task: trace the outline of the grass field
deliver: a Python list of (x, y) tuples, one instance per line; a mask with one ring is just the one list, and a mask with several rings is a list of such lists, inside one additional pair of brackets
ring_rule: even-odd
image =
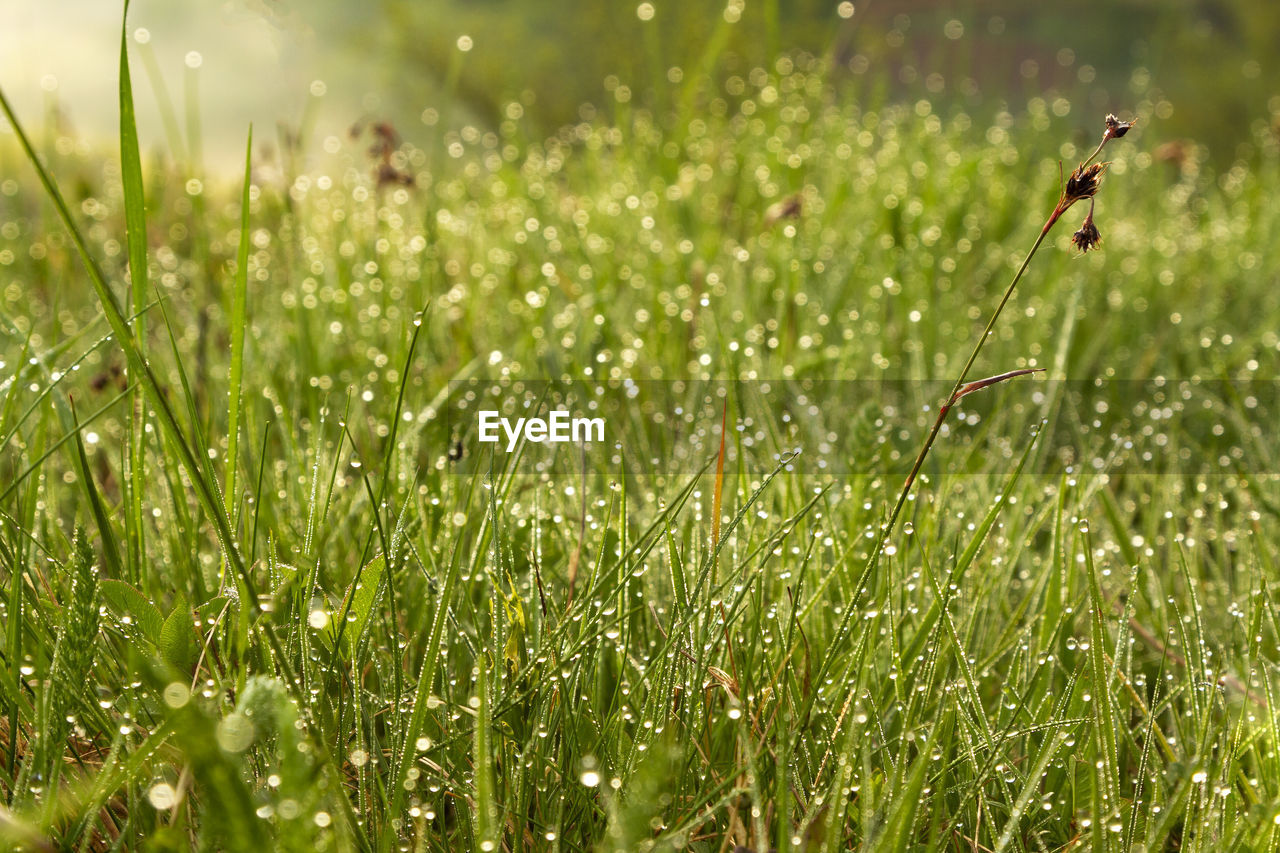
[[(976, 850), (1274, 850), (1280, 842), (1277, 573), (1280, 483), (1275, 436), (1280, 315), (1277, 139), (1259, 128), (1247, 159), (1219, 174), (1187, 155), (1159, 160), (1150, 116), (1105, 151), (1111, 162), (1095, 203), (1103, 250), (1081, 255), (1070, 242), (1087, 209), (1077, 204), (1047, 236), (969, 376), (1044, 369), (963, 399), (941, 433), (895, 526), (884, 526), (934, 416), (1059, 195), (1059, 159), (1068, 173), (1098, 144), (1103, 120), (1059, 98), (1032, 99), (981, 123), (953, 104), (884, 102), (871, 77), (831, 86), (818, 59), (797, 55), (712, 86), (689, 73), (658, 117), (612, 86), (615, 103), (550, 139), (527, 138), (518, 104), (499, 128), (442, 132), (427, 149), (340, 139), (252, 160), (248, 181), (194, 175), (181, 159), (139, 156), (126, 84), (120, 152), (106, 154), (26, 120), (31, 143), (59, 188), (69, 231), (14, 134), (0, 136), (0, 568), (4, 621), (0, 670), (0, 838), (26, 850)], [(485, 445), (476, 441), (475, 408), (557, 399), (608, 401), (606, 447)]]

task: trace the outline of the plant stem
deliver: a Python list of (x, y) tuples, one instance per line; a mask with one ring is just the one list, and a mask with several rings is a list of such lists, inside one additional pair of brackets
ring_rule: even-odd
[[(1044, 239), (1061, 217), (1076, 201), (1067, 199), (1065, 190), (1059, 196), (1052, 212), (1044, 222), (1044, 226), (1023, 261), (1009, 284), (995, 311), (987, 322), (987, 328), (982, 330), (982, 334), (961, 371), (960, 376), (946, 401), (938, 411), (938, 419), (933, 422), (933, 429), (929, 430), (929, 437), (924, 439), (924, 446), (920, 448), (919, 456), (915, 456), (915, 463), (908, 474), (887, 522), (883, 527), (877, 545), (877, 554), (872, 556), (873, 563), (878, 560), (879, 548), (890, 535), (904, 506), (924, 462), (924, 457), (929, 455), (929, 448), (933, 448), (933, 442), (942, 430), (942, 425), (955, 402), (960, 390), (978, 358), (978, 354), (987, 343), (987, 338), (991, 337), (991, 330), (996, 327), (996, 322), (1000, 317), (1023, 276)], [(1080, 166), (1081, 171), (1101, 154), (1103, 147), (1111, 140), (1111, 136), (1103, 136), (1101, 141), (1091, 155)]]
[(921, 449), (901, 490), (881, 536), (881, 543), (888, 538), (894, 527), (919, 472), (957, 396), (997, 322), (1034, 255), (1055, 223), (1065, 209), (1060, 202), (1055, 208), (1008, 286), (959, 375), (947, 399), (940, 408), (938, 416)]
[[(1071, 206), (1085, 196), (1080, 194), (1069, 196), (1064, 181), (1057, 201), (1036, 239), (1010, 282), (958, 377), (949, 396), (940, 407), (938, 415), (907, 477), (887, 520), (879, 526), (878, 534), (869, 556), (854, 586), (854, 592), (832, 642), (833, 647), (843, 641), (849, 628), (854, 612), (869, 589), (868, 582), (878, 567), (885, 544), (895, 527), (921, 468), (940, 431), (950, 410), (961, 396), (965, 381), (1033, 257), (1054, 225)], [(1112, 136), (1110, 127), (1092, 154), (1077, 168), (1076, 173), (1083, 173), (1086, 167), (1096, 159)], [(826, 676), (828, 667), (825, 662), (819, 673), (820, 679)], [(1092, 199), (1092, 191), (1086, 196)]]

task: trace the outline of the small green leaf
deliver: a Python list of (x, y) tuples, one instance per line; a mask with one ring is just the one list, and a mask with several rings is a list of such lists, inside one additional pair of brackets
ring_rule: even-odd
[(191, 613), (185, 597), (179, 595), (171, 613), (164, 621), (160, 635), (159, 647), (164, 660), (172, 666), (185, 673), (190, 672), (195, 665), (197, 648), (195, 631)]
[(134, 587), (122, 581), (114, 579), (105, 579), (100, 582), (100, 593), (109, 610), (119, 618), (128, 617), (130, 622), (138, 626), (147, 640), (158, 646), (161, 640), (162, 628), (166, 620), (157, 607)]
[(384, 574), (385, 562), (383, 555), (379, 555), (369, 562), (357, 576), (347, 594), (350, 605), (346, 610), (348, 617), (346, 625), (336, 624), (331, 627), (336, 637), (339, 631), (346, 639), (353, 654), (366, 628), (375, 603)]

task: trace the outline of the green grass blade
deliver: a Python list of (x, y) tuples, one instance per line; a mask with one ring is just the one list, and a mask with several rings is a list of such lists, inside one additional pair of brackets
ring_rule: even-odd
[(119, 63), (119, 101), (121, 176), (124, 192), (127, 246), (133, 310), (139, 316), (133, 322), (134, 339), (139, 349), (145, 351), (145, 323), (142, 313), (145, 308), (148, 278), (147, 265), (147, 239), (146, 206), (128, 53), (128, 31), (127, 23), (129, 0), (125, 0), (122, 22)]
[(224, 497), (226, 513), (233, 527), (236, 520), (236, 477), (238, 468), (241, 409), (241, 388), (243, 379), (244, 347), (247, 307), (251, 165), (252, 141), (253, 135), (251, 126), (246, 144), (244, 179), (241, 200), (240, 236), (237, 250), (230, 316), (231, 351), (229, 377), (228, 447), (227, 453)]
[(87, 271), (98, 301), (129, 364), (131, 373), (141, 382), (149, 402), (156, 412), (162, 429), (171, 441), (196, 489), (197, 498), (214, 523), (220, 545), (250, 590), (254, 589), (235, 543), (225, 511), (213, 488), (203, 475), (203, 469), (176, 418), (159, 382), (133, 338), (132, 331), (113, 294), (105, 274), (90, 251), (87, 243), (56, 183), (36, 152), (23, 126), (14, 112), (7, 97), (0, 89), (0, 107), (12, 127), (20, 145), (36, 172)]
[(1089, 655), (1090, 680), (1093, 694), (1094, 734), (1097, 748), (1095, 794), (1104, 811), (1093, 815), (1093, 836), (1096, 849), (1112, 849), (1118, 841), (1106, 828), (1111, 821), (1119, 818), (1121, 805), (1119, 787), (1120, 770), (1116, 732), (1116, 716), (1111, 689), (1112, 671), (1105, 658), (1108, 641), (1106, 630), (1106, 607), (1101, 588), (1100, 575), (1093, 557), (1091, 541), (1087, 525), (1082, 523), (1082, 545), (1088, 576), (1091, 636)]
[(480, 843), (479, 850), (498, 850), (500, 824), (498, 819), (499, 809), (496, 794), (492, 740), (492, 725), (489, 674), (491, 664), (483, 654), (478, 662), (479, 674), (477, 688), (479, 696), (479, 706), (474, 738), (475, 762), (475, 818), (476, 826), (475, 833)]
[(122, 573), (122, 565), (118, 543), (101, 496), (93, 477), (81, 435), (81, 427), (75, 416), (74, 403), (71, 407), (73, 421), (72, 432), (75, 438), (75, 445), (73, 459), (82, 488), (97, 527), (107, 567), (112, 577), (120, 577)]
[[(129, 0), (125, 0), (122, 17), (119, 65), (119, 134), (122, 180), (125, 204), (126, 240), (132, 300), (134, 341), (140, 352), (146, 353), (145, 303), (148, 286), (146, 205), (128, 51), (128, 18)], [(134, 391), (128, 438), (128, 466), (125, 479), (128, 505), (125, 522), (128, 563), (133, 576), (141, 575), (143, 555), (142, 485), (145, 481), (145, 393), (139, 388)]]
[(940, 737), (945, 732), (949, 733), (955, 718), (949, 714), (932, 729), (927, 740), (920, 748), (912, 763), (910, 772), (901, 791), (891, 792), (895, 805), (885, 828), (882, 849), (905, 851), (911, 848), (917, 813), (921, 804), (923, 788), (932, 764), (930, 757)]

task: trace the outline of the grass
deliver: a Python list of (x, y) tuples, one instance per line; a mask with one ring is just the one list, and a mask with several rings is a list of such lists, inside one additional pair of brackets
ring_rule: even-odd
[[(696, 113), (654, 116), (627, 99), (548, 140), (528, 140), (519, 121), (443, 133), (430, 149), (398, 148), (382, 164), (346, 148), (296, 175), (251, 153), (244, 180), (190, 184), (182, 166), (139, 155), (127, 75), (122, 81), (121, 167), (54, 136), (46, 148), (0, 138), (0, 568), (4, 569), (0, 835), (24, 849), (703, 850), (749, 849), (1130, 850), (1274, 849), (1280, 830), (1277, 688), (1275, 374), (1280, 308), (1269, 245), (1280, 178), (1274, 139), (1225, 173), (1152, 160), (1158, 128), (1145, 120), (1112, 165), (1097, 211), (1106, 251), (1077, 255), (1066, 232), (1051, 234), (974, 365), (961, 362), (1003, 290), (1059, 192), (1058, 158), (1079, 163), (1097, 141), (1098, 120), (1035, 98), (985, 128), (945, 103), (877, 101), (874, 85), (834, 88), (815, 59), (796, 55), (693, 93)], [(602, 385), (609, 447), (494, 449), (475, 440), (475, 409), (484, 398), (584, 400)], [(898, 517), (893, 505), (941, 400), (956, 402)], [(948, 380), (1042, 367), (1047, 375), (948, 399)], [(377, 186), (380, 164), (414, 175), (414, 185)]]

